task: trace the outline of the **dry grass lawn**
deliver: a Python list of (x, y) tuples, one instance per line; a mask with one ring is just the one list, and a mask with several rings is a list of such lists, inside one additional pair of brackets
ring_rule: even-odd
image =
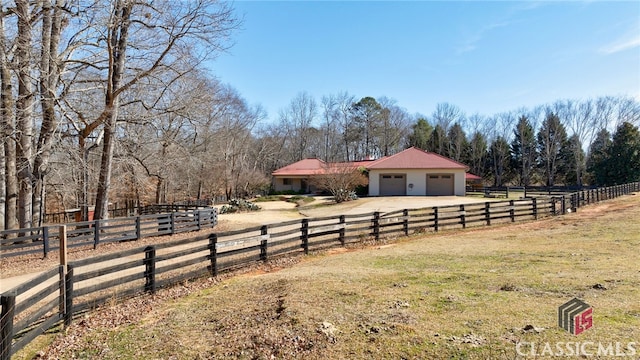
[[(640, 211), (640, 194), (581, 209), (576, 213), (535, 222), (429, 235), (418, 235), (358, 250), (339, 250), (309, 255), (296, 265), (276, 271), (258, 271), (230, 277), (183, 297), (148, 303), (143, 310), (115, 322), (97, 321), (114, 312), (118, 305), (90, 314), (55, 339), (39, 356), (47, 358), (162, 359), (281, 359), (286, 358), (325, 359), (383, 358), (394, 359), (519, 359), (516, 349), (517, 342), (569, 342), (636, 343), (637, 357), (640, 352)], [(573, 335), (557, 327), (557, 307), (574, 297), (580, 298), (593, 307), (593, 327), (580, 335)]]

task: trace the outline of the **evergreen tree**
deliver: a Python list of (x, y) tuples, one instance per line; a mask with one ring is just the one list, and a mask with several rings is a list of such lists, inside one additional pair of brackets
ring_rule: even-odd
[(548, 113), (538, 133), (539, 165), (541, 167), (547, 186), (554, 186), (558, 174), (558, 170), (562, 162), (568, 160), (562, 158), (561, 153), (562, 148), (567, 145), (567, 136), (565, 128), (560, 121), (559, 117), (553, 113)]
[(627, 122), (625, 122), (619, 126), (607, 151), (607, 159), (606, 164), (609, 176), (606, 182), (608, 184), (622, 184), (636, 181), (640, 181), (640, 132), (637, 127)]
[(470, 172), (483, 178), (485, 173), (487, 173), (487, 162), (488, 154), (486, 137), (480, 132), (476, 131), (469, 142), (469, 145), (463, 162), (470, 167)]
[(448, 157), (454, 160), (459, 162), (463, 160), (463, 156), (467, 151), (468, 144), (466, 139), (466, 135), (460, 124), (456, 122), (449, 130), (448, 135)]
[(527, 117), (523, 115), (519, 119), (514, 131), (514, 138), (511, 144), (511, 150), (513, 161), (513, 169), (519, 174), (519, 184), (522, 186), (528, 186), (532, 183), (532, 179), (534, 174), (534, 167), (537, 155), (536, 148), (536, 143), (534, 130)]
[(606, 129), (602, 129), (597, 134), (594, 140), (590, 145), (589, 154), (587, 162), (587, 170), (591, 175), (595, 184), (599, 185), (603, 185), (607, 183), (608, 173), (607, 165), (608, 149), (611, 145), (611, 134)]
[(444, 156), (448, 156), (448, 151), (447, 147), (448, 143), (447, 135), (445, 129), (440, 125), (436, 125), (430, 136), (429, 141), (429, 147), (431, 151)]
[(507, 182), (509, 169), (510, 155), (509, 143), (502, 137), (498, 136), (492, 143), (489, 150), (489, 164), (494, 176), (494, 186), (503, 186)]
[(429, 151), (430, 150), (429, 143), (430, 136), (433, 131), (433, 127), (423, 118), (419, 118), (416, 123), (412, 127), (412, 132), (409, 136), (408, 141), (408, 147), (414, 147)]
[(564, 160), (560, 163), (558, 172), (564, 185), (575, 185), (580, 186), (582, 185), (582, 181), (581, 177), (584, 172), (584, 161), (585, 155), (582, 149), (582, 144), (578, 136), (574, 134), (567, 141), (565, 145), (561, 149), (560, 158)]

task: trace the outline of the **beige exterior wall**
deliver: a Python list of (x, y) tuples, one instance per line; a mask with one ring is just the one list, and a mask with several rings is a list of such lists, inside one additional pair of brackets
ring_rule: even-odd
[(423, 169), (400, 169), (376, 170), (378, 169), (369, 171), (369, 196), (380, 196), (379, 188), (380, 174), (406, 174), (406, 192), (407, 196), (426, 196), (426, 178), (427, 174), (454, 174), (454, 194), (457, 196), (465, 196), (465, 173), (464, 169), (455, 170), (449, 169), (431, 169), (427, 170)]
[[(314, 192), (317, 190), (315, 186), (309, 184), (309, 178), (305, 176), (306, 177), (282, 176), (273, 176), (273, 183), (274, 191), (278, 192), (283, 191), (293, 191), (297, 192), (301, 190), (303, 181), (306, 181), (307, 185), (307, 190), (310, 192)], [(288, 179), (289, 184), (285, 184), (285, 179)]]

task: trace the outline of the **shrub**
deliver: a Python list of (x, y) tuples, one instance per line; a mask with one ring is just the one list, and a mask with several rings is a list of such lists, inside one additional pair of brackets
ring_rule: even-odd
[(220, 208), (220, 214), (234, 213), (242, 211), (257, 211), (261, 209), (258, 205), (242, 199), (231, 199), (228, 203), (228, 205), (225, 205)]

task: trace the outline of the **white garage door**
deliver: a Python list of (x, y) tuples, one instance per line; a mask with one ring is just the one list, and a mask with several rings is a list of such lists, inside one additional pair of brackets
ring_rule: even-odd
[(427, 174), (426, 184), (427, 186), (426, 195), (431, 196), (449, 196), (454, 195), (454, 174)]
[(406, 195), (406, 174), (380, 174), (380, 196), (397, 196)]

